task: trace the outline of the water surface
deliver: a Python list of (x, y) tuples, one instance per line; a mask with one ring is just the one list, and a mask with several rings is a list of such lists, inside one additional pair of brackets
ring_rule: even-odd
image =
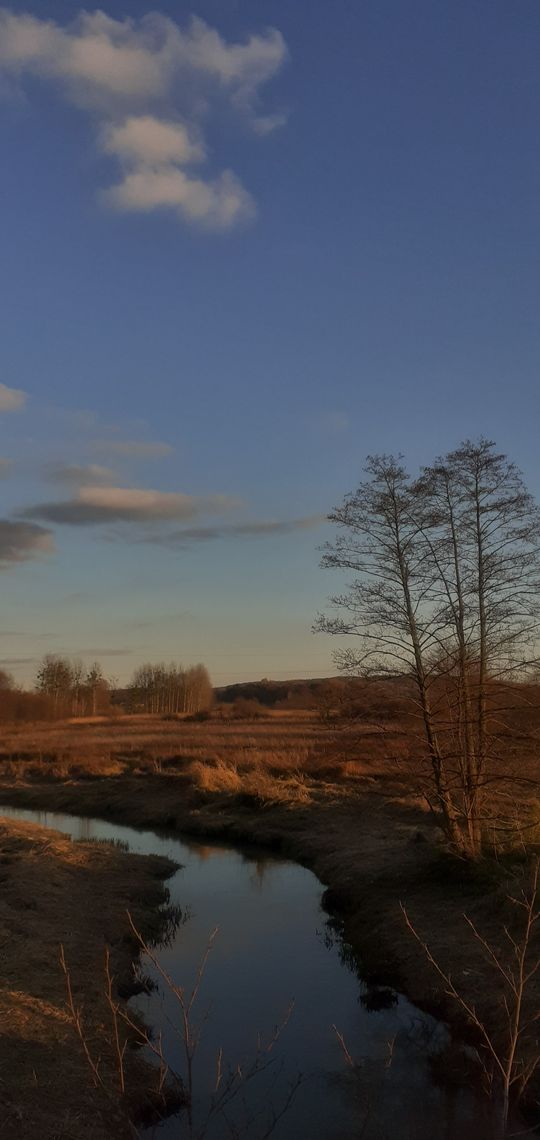
[[(205, 1117), (216, 1072), (216, 1053), (223, 1050), (223, 1071), (240, 1063), (247, 1072), (256, 1057), (258, 1036), (267, 1042), (293, 1002), (291, 1017), (270, 1054), (271, 1065), (245, 1085), (227, 1109), (226, 1117), (219, 1115), (205, 1134), (211, 1140), (238, 1135), (257, 1140), (270, 1135), (278, 1140), (454, 1140), (493, 1140), (496, 1131), (490, 1103), (476, 1092), (436, 1081), (430, 1059), (448, 1041), (445, 1027), (394, 993), (373, 996), (358, 976), (358, 968), (321, 909), (321, 884), (311, 872), (287, 860), (244, 853), (236, 849), (157, 835), (95, 819), (7, 807), (0, 814), (54, 828), (78, 839), (115, 839), (127, 842), (131, 851), (166, 855), (182, 866), (167, 883), (172, 900), (188, 918), (180, 924), (171, 943), (158, 949), (159, 961), (176, 982), (190, 989), (212, 930), (219, 927), (195, 1008), (195, 1020), (203, 1019), (201, 1042), (194, 1064), (194, 1133)], [(150, 1025), (162, 1031), (164, 1054), (181, 1072), (186, 1072), (175, 996), (160, 983), (158, 991), (132, 1000)], [(189, 1137), (187, 1120), (176, 1116), (153, 1130), (156, 1140)], [(350, 1067), (333, 1026), (340, 1031), (355, 1068)], [(286, 1111), (280, 1116), (301, 1074), (301, 1080)], [(372, 1009), (387, 997), (389, 1008)], [(151, 963), (144, 962), (145, 972), (156, 975)]]

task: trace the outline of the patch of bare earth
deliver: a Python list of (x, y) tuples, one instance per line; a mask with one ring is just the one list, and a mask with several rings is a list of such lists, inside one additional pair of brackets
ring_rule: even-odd
[[(144, 930), (157, 929), (158, 909), (167, 896), (162, 882), (174, 866), (161, 857), (127, 855), (108, 845), (81, 844), (32, 824), (0, 819), (0, 1137), (13, 1140), (101, 1140), (130, 1136), (129, 1117), (144, 1109), (156, 1081), (154, 1072), (129, 1045), (125, 1054), (126, 1096), (119, 1095), (119, 1074), (111, 1037), (111, 1021), (104, 976), (104, 947), (110, 946), (112, 972), (117, 980), (128, 980), (138, 950), (128, 936), (127, 909)], [(85, 1035), (92, 1055), (99, 1058), (99, 1081), (96, 1086), (66, 1004), (66, 981), (60, 963), (61, 944), (68, 964), (76, 1007), (81, 1008)]]

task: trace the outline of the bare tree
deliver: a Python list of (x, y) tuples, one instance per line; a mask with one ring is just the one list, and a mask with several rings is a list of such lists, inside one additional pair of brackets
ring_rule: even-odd
[(14, 676), (5, 669), (0, 669), (0, 691), (6, 692), (7, 691), (12, 691), (16, 688)]
[(174, 662), (168, 666), (163, 663), (157, 664), (146, 663), (137, 669), (129, 686), (134, 702), (141, 707), (145, 712), (164, 715), (191, 714), (210, 707), (213, 699), (213, 690), (207, 670), (202, 664), (185, 669)]
[(53, 654), (47, 654), (39, 667), (36, 680), (36, 690), (51, 698), (55, 714), (63, 711), (71, 697), (73, 681), (73, 674), (72, 665), (69, 659)]
[(109, 705), (110, 699), (110, 687), (109, 683), (105, 677), (101, 666), (98, 662), (94, 662), (87, 671), (84, 683), (86, 702), (86, 710), (90, 715), (95, 716), (99, 710)]
[(109, 685), (98, 662), (94, 662), (86, 672), (81, 660), (47, 653), (39, 667), (36, 680), (36, 690), (50, 699), (54, 716), (80, 716), (90, 714), (95, 715), (99, 706), (107, 707), (109, 699)]
[(494, 740), (490, 732), (490, 715), (494, 710), (496, 685), (525, 669), (538, 627), (539, 571), (537, 510), (515, 466), (487, 440), (468, 441), (411, 480), (399, 458), (378, 455), (368, 460), (368, 479), (328, 517), (339, 526), (336, 539), (325, 548), (322, 566), (354, 572), (346, 591), (332, 599), (338, 614), (318, 619), (319, 630), (357, 638), (359, 648), (339, 653), (339, 665), (349, 672), (406, 674), (412, 677), (431, 773), (429, 803), (439, 813), (447, 837), (460, 852), (476, 857), (481, 853), (484, 792), (493, 775)]
[(508, 1135), (509, 1114), (512, 1098), (519, 1101), (540, 1065), (540, 1044), (538, 1038), (540, 1015), (534, 989), (540, 970), (540, 959), (538, 955), (538, 930), (540, 925), (539, 864), (538, 859), (533, 864), (530, 882), (506, 898), (515, 910), (520, 928), (513, 931), (504, 926), (506, 946), (502, 949), (488, 941), (466, 915), (465, 920), (482, 952), (484, 960), (494, 973), (494, 981), (500, 996), (502, 1031), (486, 1025), (476, 1007), (456, 986), (449, 974), (441, 966), (413, 924), (403, 904), (401, 908), (408, 929), (420, 945), (428, 960), (444, 984), (446, 993), (455, 1001), (477, 1033), (480, 1051), (478, 1055), (489, 1081), (501, 1093), (500, 1134), (503, 1139)]
[(79, 716), (85, 713), (84, 702), (84, 667), (81, 659), (75, 659), (70, 662), (71, 678), (70, 688), (71, 704), (71, 712), (73, 716)]

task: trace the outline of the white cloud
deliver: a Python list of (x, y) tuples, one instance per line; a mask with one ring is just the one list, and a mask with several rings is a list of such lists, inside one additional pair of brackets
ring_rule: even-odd
[(0, 413), (21, 411), (24, 408), (28, 398), (26, 393), (21, 390), (8, 387), (0, 382)]
[(151, 115), (129, 116), (123, 123), (106, 125), (102, 133), (101, 144), (103, 151), (129, 163), (143, 163), (151, 166), (175, 163), (182, 164), (201, 161), (205, 158), (205, 150), (203, 144), (191, 136), (187, 128), (182, 122), (161, 120)]
[(102, 197), (117, 210), (147, 212), (160, 208), (172, 208), (187, 220), (199, 223), (209, 229), (226, 230), (242, 220), (246, 221), (255, 216), (256, 210), (254, 200), (231, 171), (224, 171), (217, 179), (209, 181), (189, 175), (176, 166), (170, 165), (155, 169), (142, 167), (126, 174), (122, 182), (106, 191)]
[(254, 215), (253, 201), (235, 174), (226, 170), (210, 177), (191, 177), (183, 169), (186, 164), (206, 160), (206, 149), (201, 131), (201, 119), (210, 112), (214, 99), (222, 109), (224, 97), (232, 108), (247, 117), (256, 132), (263, 135), (284, 123), (283, 113), (259, 114), (260, 88), (279, 71), (288, 54), (281, 32), (273, 28), (248, 36), (244, 42), (227, 42), (218, 31), (195, 17), (184, 27), (156, 12), (139, 19), (116, 20), (101, 12), (82, 12), (68, 25), (0, 8), (0, 78), (33, 76), (59, 85), (67, 100), (98, 115), (98, 139), (101, 149), (120, 163), (123, 178), (101, 197), (117, 209), (134, 210), (172, 209), (186, 220), (222, 230)]
[(22, 511), (22, 518), (36, 518), (65, 525), (93, 525), (114, 522), (150, 522), (168, 520), (191, 520), (203, 511), (212, 514), (238, 506), (238, 501), (224, 495), (194, 496), (182, 493), (112, 486), (84, 486), (79, 488), (77, 495), (66, 501), (41, 503)]
[(86, 107), (110, 108), (125, 99), (152, 98), (165, 94), (171, 81), (171, 65), (166, 24), (173, 23), (159, 18), (142, 21), (139, 28), (132, 20), (119, 21), (109, 18), (103, 12), (82, 13), (68, 26), (62, 27), (53, 21), (4, 9), (0, 11), (0, 61), (6, 71), (21, 75), (27, 73), (61, 83), (71, 101)]
[(236, 102), (250, 110), (258, 97), (260, 87), (275, 75), (287, 57), (286, 43), (278, 29), (269, 28), (262, 34), (252, 34), (242, 43), (227, 43), (217, 31), (198, 18), (192, 18), (185, 29), (159, 13), (151, 13), (138, 20), (133, 18), (115, 19), (100, 11), (82, 12), (67, 26), (26, 14), (18, 14), (5, 8), (0, 10), (0, 61), (6, 70), (16, 74), (28, 73), (60, 82), (71, 100), (86, 107), (117, 109), (119, 103), (148, 103), (174, 94), (175, 87), (189, 76), (209, 77), (232, 94)]
[(90, 506), (118, 516), (152, 518), (173, 518), (192, 517), (195, 512), (194, 497), (181, 493), (106, 486), (102, 487), (81, 487), (77, 501), (84, 506)]
[(327, 517), (319, 514), (295, 519), (279, 520), (260, 520), (237, 524), (225, 525), (187, 527), (163, 535), (147, 534), (142, 537), (143, 542), (156, 542), (162, 545), (173, 547), (178, 546), (189, 546), (195, 543), (203, 543), (220, 539), (231, 540), (248, 538), (263, 539), (295, 534), (301, 531), (317, 528), (325, 522)]
[(54, 482), (68, 484), (85, 485), (96, 483), (110, 483), (117, 475), (109, 468), (96, 464), (83, 465), (59, 463), (50, 463), (45, 468), (45, 473), (48, 479)]

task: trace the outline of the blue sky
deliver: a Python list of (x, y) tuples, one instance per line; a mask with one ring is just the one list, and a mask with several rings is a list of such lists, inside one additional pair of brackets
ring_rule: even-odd
[(317, 548), (328, 533), (320, 518), (358, 482), (367, 452), (403, 451), (413, 466), (473, 435), (490, 435), (520, 465), (533, 492), (540, 494), (537, 429), (540, 326), (537, 313), (540, 272), (540, 10), (537, 3), (387, 1), (283, 4), (249, 0), (157, 5), (111, 0), (100, 13), (81, 15), (72, 1), (0, 8), (1, 251), (0, 448), (3, 502), (0, 542), (3, 590), (1, 661), (27, 682), (45, 651), (100, 657), (107, 670), (124, 681), (140, 659), (204, 660), (217, 683), (254, 677), (324, 675), (332, 671), (332, 639), (311, 633), (312, 621), (337, 583), (319, 569)]

